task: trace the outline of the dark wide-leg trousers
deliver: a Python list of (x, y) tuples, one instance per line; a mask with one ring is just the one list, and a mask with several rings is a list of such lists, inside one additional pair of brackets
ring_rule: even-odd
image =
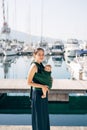
[(31, 100), (32, 104), (31, 102), (32, 108), (32, 130), (50, 130), (49, 113), (48, 112), (48, 93), (46, 94), (46, 98), (41, 98), (42, 93), (43, 95), (42, 90), (36, 90), (35, 88), (33, 89), (32, 90), (32, 102)]

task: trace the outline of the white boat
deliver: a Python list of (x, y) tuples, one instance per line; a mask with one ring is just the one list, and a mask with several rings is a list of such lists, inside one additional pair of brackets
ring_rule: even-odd
[(24, 44), (23, 50), (20, 51), (21, 54), (28, 54), (32, 55), (34, 50), (32, 47), (32, 46), (26, 44), (25, 46)]
[(55, 61), (61, 61), (62, 59), (62, 55), (58, 55), (56, 56), (52, 56), (52, 60)]
[(44, 49), (45, 55), (50, 55), (50, 50), (48, 46), (48, 42), (44, 41), (43, 41), (39, 43), (38, 47), (40, 47)]
[(53, 44), (55, 45), (52, 45), (52, 50), (51, 51), (52, 55), (57, 54), (63, 54), (64, 52), (64, 46), (62, 42), (63, 41), (57, 41)]
[(81, 42), (80, 43), (80, 49), (87, 50), (87, 41), (83, 41)]
[(76, 47), (72, 48), (67, 48), (65, 51), (64, 55), (67, 57), (75, 57), (76, 55), (77, 50), (81, 50), (78, 48), (74, 48)]
[(3, 52), (4, 55), (7, 56), (17, 55), (18, 52), (14, 49), (13, 49), (9, 46), (8, 48), (7, 46)]
[(87, 80), (87, 56), (81, 56), (74, 58), (74, 60), (70, 62), (69, 67), (70, 65), (69, 71), (70, 69), (72, 79), (81, 80)]
[(64, 55), (72, 57), (76, 56), (76, 51), (79, 50), (80, 50), (79, 44), (78, 40), (74, 39), (70, 39), (68, 40), (67, 41), (67, 42), (64, 47), (66, 48), (64, 48), (65, 50), (65, 54)]

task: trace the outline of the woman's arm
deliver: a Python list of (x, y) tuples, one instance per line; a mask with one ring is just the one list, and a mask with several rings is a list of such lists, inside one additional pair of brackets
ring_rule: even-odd
[(48, 89), (49, 88), (45, 85), (40, 84), (36, 83), (33, 82), (33, 78), (35, 73), (37, 72), (37, 68), (35, 64), (32, 64), (28, 73), (27, 81), (28, 85), (38, 88), (43, 88), (44, 87)]

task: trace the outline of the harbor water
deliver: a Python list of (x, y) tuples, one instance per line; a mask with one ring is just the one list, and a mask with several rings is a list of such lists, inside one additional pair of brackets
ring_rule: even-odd
[[(24, 79), (28, 77), (27, 76), (29, 69), (31, 63), (33, 59), (33, 57), (28, 55), (29, 56), (14, 56), (0, 57), (0, 77), (1, 79), (5, 78), (9, 79), (8, 78), (18, 79), (19, 78), (23, 79), (22, 78)], [(44, 65), (49, 64), (51, 64), (52, 68), (52, 77), (56, 79), (65, 79), (70, 78), (70, 73), (67, 69), (66, 63), (65, 62), (63, 56), (58, 57), (55, 61), (55, 58), (54, 60), (52, 56), (46, 56), (44, 61), (43, 62)]]

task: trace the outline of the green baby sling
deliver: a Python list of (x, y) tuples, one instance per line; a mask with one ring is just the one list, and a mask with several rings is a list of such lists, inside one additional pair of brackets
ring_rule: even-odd
[[(41, 71), (39, 73), (35, 73), (33, 80), (36, 84), (37, 83), (44, 85), (47, 85), (50, 90), (52, 87), (52, 81), (51, 72), (48, 72), (44, 70), (44, 66), (42, 70), (41, 68)], [(32, 62), (31, 64), (34, 63), (35, 63), (35, 64), (40, 71), (40, 66), (42, 65), (43, 66), (42, 62), (41, 64), (40, 64), (36, 62)], [(31, 91), (30, 96), (31, 94), (30, 98), (32, 95), (32, 88), (31, 86)], [(36, 89), (38, 89), (37, 87)]]

